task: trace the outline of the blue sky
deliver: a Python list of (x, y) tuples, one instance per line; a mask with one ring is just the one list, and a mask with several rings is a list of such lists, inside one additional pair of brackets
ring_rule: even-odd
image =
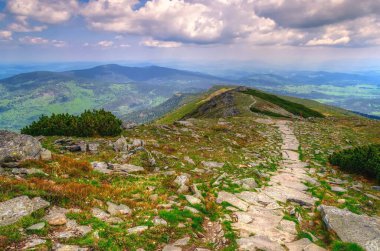
[(71, 62), (90, 61), (105, 62), (126, 61), (159, 63), (178, 62), (197, 65), (208, 64), (227, 64), (257, 67), (304, 69), (322, 69), (347, 70), (380, 69), (380, 1), (376, 0), (220, 0), (143, 0), (88, 0), (84, 1), (72, 0), (0, 0), (0, 63), (49, 62)]

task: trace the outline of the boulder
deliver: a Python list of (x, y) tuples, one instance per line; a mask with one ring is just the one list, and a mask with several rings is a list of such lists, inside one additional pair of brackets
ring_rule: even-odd
[(254, 178), (246, 178), (239, 181), (241, 182), (239, 182), (242, 186), (245, 189), (253, 189), (258, 187), (258, 185), (255, 180)]
[(30, 199), (26, 196), (21, 196), (10, 200), (0, 203), (0, 226), (6, 226), (15, 223), (23, 217), (29, 215), (35, 211), (40, 210), (38, 209), (49, 207), (50, 203), (38, 197)]
[(11, 162), (16, 162), (21, 161), (27, 159), (38, 159), (42, 150), (41, 144), (38, 140), (31, 136), (27, 135), (19, 134), (12, 132), (0, 130), (0, 163)]
[(200, 204), (201, 202), (201, 200), (196, 197), (195, 197), (191, 195), (185, 195), (186, 200), (191, 204)]
[(69, 211), (68, 210), (64, 208), (54, 207), (48, 211), (50, 212), (43, 218), (50, 224), (48, 225), (57, 226), (64, 225), (67, 223), (67, 219), (65, 214)]
[(328, 228), (336, 233), (342, 241), (346, 242), (350, 242), (357, 243), (368, 251), (375, 251), (379, 250), (380, 246), (380, 219), (377, 217), (370, 217), (366, 215), (361, 215), (355, 214), (345, 209), (341, 209), (331, 206), (322, 205), (318, 208), (321, 213), (324, 222)]

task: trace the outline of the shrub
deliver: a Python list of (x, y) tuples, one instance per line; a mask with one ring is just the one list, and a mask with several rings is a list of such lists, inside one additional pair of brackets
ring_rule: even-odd
[(355, 243), (350, 243), (340, 242), (338, 241), (334, 243), (332, 247), (332, 251), (364, 251), (364, 249), (357, 244)]
[(102, 136), (115, 136), (121, 133), (121, 124), (123, 123), (110, 112), (100, 109), (102, 110), (87, 110), (78, 116), (67, 114), (53, 114), (50, 116), (41, 116), (38, 121), (34, 121), (32, 124), (21, 129), (21, 133), (36, 136), (44, 135), (45, 136), (77, 136), (81, 137)]
[(380, 181), (380, 145), (368, 145), (345, 150), (332, 154), (329, 158), (330, 164), (338, 166), (342, 169), (351, 172), (360, 174), (366, 176), (370, 178), (376, 178), (379, 183)]

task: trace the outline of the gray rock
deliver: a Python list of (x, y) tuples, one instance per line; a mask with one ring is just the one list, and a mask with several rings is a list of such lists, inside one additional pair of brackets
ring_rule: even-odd
[(161, 250), (164, 251), (182, 251), (182, 248), (177, 246), (171, 245), (167, 245)]
[(209, 161), (202, 161), (201, 163), (204, 167), (211, 168), (222, 168), (224, 165), (225, 164), (221, 162)]
[(144, 146), (144, 141), (140, 139), (133, 139), (132, 144), (134, 147), (140, 147)]
[(43, 149), (40, 154), (41, 161), (42, 160), (46, 160), (44, 161), (49, 160), (53, 159), (52, 158), (52, 154), (51, 151), (47, 150), (48, 149)]
[(184, 210), (187, 210), (191, 212), (196, 214), (201, 213), (196, 209), (192, 207), (186, 206), (185, 205)]
[(321, 205), (318, 209), (320, 210), (323, 220), (326, 225), (329, 229), (334, 231), (339, 237), (342, 241), (347, 242), (351, 242), (356, 243), (360, 245), (364, 248), (369, 251), (375, 251), (379, 250), (380, 246), (380, 219), (376, 217), (370, 217), (366, 215), (358, 215), (353, 213), (349, 211), (330, 206)]
[(166, 221), (163, 219), (157, 216), (153, 219), (153, 223), (155, 226), (162, 225), (166, 226), (168, 224), (167, 221)]
[(23, 243), (22, 251), (23, 250), (30, 250), (30, 249), (34, 250), (34, 248), (38, 246), (46, 243), (46, 240), (45, 240), (38, 238), (32, 238), (34, 239), (30, 239)]
[(117, 164), (113, 164), (112, 166), (114, 171), (119, 172), (124, 172), (128, 173), (141, 172), (145, 170), (143, 167), (130, 164), (123, 164), (121, 165)]
[(201, 202), (201, 200), (196, 197), (195, 197), (191, 195), (185, 195), (186, 200), (191, 204), (200, 204)]
[(258, 187), (258, 185), (255, 180), (254, 178), (245, 178), (240, 181), (240, 183), (244, 189), (253, 189)]
[(132, 210), (127, 206), (123, 204), (120, 204), (118, 205), (111, 202), (107, 202), (108, 207), (107, 211), (112, 215), (130, 215), (132, 212)]
[(189, 242), (190, 241), (190, 237), (185, 237), (183, 238), (178, 240), (173, 243), (174, 246), (186, 246)]
[(38, 159), (42, 150), (40, 142), (32, 136), (19, 134), (11, 132), (0, 130), (0, 163), (11, 162), (15, 162), (27, 159)]
[(117, 152), (127, 152), (129, 149), (128, 143), (125, 137), (121, 136), (113, 145), (114, 150)]
[(26, 196), (22, 196), (0, 203), (0, 226), (6, 226), (15, 223), (23, 217), (29, 215), (35, 211), (40, 210), (38, 209), (49, 207), (50, 203), (38, 197), (34, 198), (31, 200)]
[(372, 186), (372, 189), (378, 191), (380, 191), (380, 186)]
[(106, 174), (111, 174), (112, 172), (112, 170), (108, 168), (111, 167), (107, 164), (109, 163), (103, 162), (92, 162), (91, 164), (95, 171), (96, 171)]
[(331, 186), (331, 191), (335, 192), (339, 192), (344, 193), (342, 192), (347, 192), (347, 190), (341, 187), (335, 186)]
[(66, 224), (66, 228), (63, 228), (59, 229), (51, 234), (51, 235), (53, 238), (62, 239), (67, 239), (77, 237), (81, 237), (86, 235), (87, 234), (92, 231), (92, 228), (90, 226), (86, 226), (77, 224), (77, 222), (73, 220), (68, 220)]
[(99, 143), (89, 143), (88, 146), (88, 150), (91, 152), (96, 153), (98, 151)]
[(126, 130), (129, 130), (134, 128), (138, 126), (136, 123), (132, 122), (123, 122), (122, 124), (122, 128)]
[(53, 248), (54, 251), (86, 251), (89, 249), (87, 248), (82, 248), (76, 245), (67, 245), (61, 244), (57, 243), (59, 244), (55, 244)]
[(147, 230), (148, 228), (148, 226), (135, 226), (137, 227), (130, 228), (127, 230), (129, 234), (134, 234), (141, 233)]
[(68, 210), (64, 208), (54, 207), (51, 209), (50, 209), (48, 213), (44, 218), (48, 223), (50, 225), (57, 226), (64, 225), (67, 223), (67, 219), (65, 214), (69, 211)]
[(195, 165), (194, 159), (193, 161), (189, 156), (185, 156), (184, 159), (186, 162), (192, 165)]
[(41, 230), (45, 227), (45, 223), (44, 222), (40, 222), (40, 223), (35, 224), (27, 228), (27, 230)]

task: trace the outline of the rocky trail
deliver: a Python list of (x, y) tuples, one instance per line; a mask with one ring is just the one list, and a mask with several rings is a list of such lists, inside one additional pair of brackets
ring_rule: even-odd
[[(237, 208), (233, 214), (233, 227), (240, 237), (237, 241), (239, 250), (266, 250), (270, 251), (287, 250), (293, 251), (312, 250), (326, 250), (305, 238), (297, 240), (297, 230), (295, 222), (283, 216), (287, 214), (297, 216), (299, 223), (302, 219), (291, 205), (297, 204), (308, 210), (313, 214), (315, 202), (319, 199), (313, 197), (307, 192), (308, 188), (305, 184), (307, 183), (315, 185), (319, 182), (308, 173), (307, 163), (301, 161), (298, 151), (299, 143), (293, 132), (292, 122), (286, 121), (261, 120), (257, 122), (271, 124), (277, 127), (281, 133), (283, 141), (281, 149), (283, 159), (278, 171), (274, 173), (268, 185), (257, 192), (244, 191), (238, 194), (232, 194), (225, 192), (220, 192), (217, 201), (220, 203), (224, 201)], [(361, 216), (336, 208), (321, 205), (318, 209), (324, 216), (323, 220), (329, 229), (334, 231), (344, 240), (359, 243), (368, 250), (379, 250), (379, 223), (377, 218)], [(349, 224), (350, 220), (355, 220), (359, 229)]]

